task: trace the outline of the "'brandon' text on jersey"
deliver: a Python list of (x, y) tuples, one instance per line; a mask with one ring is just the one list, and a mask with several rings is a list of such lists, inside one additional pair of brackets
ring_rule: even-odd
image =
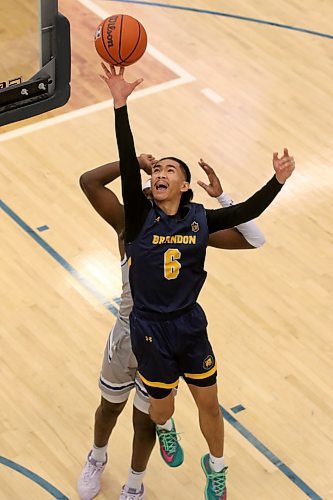
[(170, 235), (162, 236), (154, 234), (152, 238), (152, 243), (155, 244), (163, 244), (167, 243), (176, 244), (182, 243), (183, 244), (196, 244), (196, 236), (186, 235)]

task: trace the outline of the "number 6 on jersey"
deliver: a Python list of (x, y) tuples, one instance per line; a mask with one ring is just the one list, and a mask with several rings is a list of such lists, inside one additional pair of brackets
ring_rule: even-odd
[(179, 261), (176, 259), (180, 259), (181, 255), (181, 252), (177, 249), (168, 249), (164, 254), (164, 277), (169, 280), (176, 279), (178, 276), (180, 271), (181, 265)]

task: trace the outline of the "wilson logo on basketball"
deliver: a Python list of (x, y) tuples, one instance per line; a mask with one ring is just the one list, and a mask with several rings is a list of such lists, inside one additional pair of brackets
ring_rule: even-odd
[(118, 16), (111, 16), (107, 25), (107, 40), (108, 48), (113, 47), (113, 39), (112, 34), (115, 29)]
[(205, 370), (208, 370), (213, 367), (214, 361), (213, 363), (213, 358), (210, 354), (207, 358), (206, 357), (203, 363), (203, 366)]

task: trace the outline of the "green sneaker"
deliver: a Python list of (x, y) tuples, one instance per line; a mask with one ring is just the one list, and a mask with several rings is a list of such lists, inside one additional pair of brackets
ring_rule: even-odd
[(225, 485), (226, 479), (227, 467), (224, 467), (222, 471), (218, 472), (215, 472), (211, 470), (209, 462), (209, 454), (207, 454), (202, 457), (201, 462), (202, 469), (204, 470), (207, 479), (205, 491), (205, 500), (227, 500), (227, 490)]
[(176, 431), (174, 421), (171, 417), (172, 425), (172, 430), (170, 431), (156, 427), (157, 436), (158, 436), (160, 447), (160, 451), (162, 458), (166, 464), (170, 467), (177, 467), (182, 464), (184, 459), (184, 455), (183, 450), (179, 443), (179, 435)]

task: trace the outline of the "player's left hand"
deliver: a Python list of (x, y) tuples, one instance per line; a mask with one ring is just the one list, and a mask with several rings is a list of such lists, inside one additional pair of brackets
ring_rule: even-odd
[(284, 154), (279, 159), (277, 151), (273, 153), (273, 166), (277, 180), (282, 184), (291, 176), (295, 168), (295, 161), (293, 157), (289, 155), (288, 149), (284, 147)]
[(140, 164), (140, 168), (145, 171), (148, 175), (151, 175), (152, 169), (156, 162), (156, 160), (154, 156), (150, 154), (146, 154), (142, 153), (138, 158), (139, 164)]
[(114, 105), (116, 109), (125, 105), (128, 97), (139, 84), (144, 80), (141, 78), (131, 83), (126, 81), (123, 76), (124, 74), (124, 67), (120, 67), (118, 74), (117, 75), (116, 69), (113, 65), (109, 64), (109, 69), (103, 61), (101, 65), (105, 74), (99, 76), (105, 81), (109, 88), (111, 93), (114, 100)]
[(210, 196), (215, 198), (221, 195), (223, 191), (220, 181), (212, 167), (207, 164), (203, 159), (200, 159), (198, 163), (203, 170), (204, 170), (207, 175), (210, 184), (206, 184), (201, 181), (197, 181), (198, 185), (202, 187)]

